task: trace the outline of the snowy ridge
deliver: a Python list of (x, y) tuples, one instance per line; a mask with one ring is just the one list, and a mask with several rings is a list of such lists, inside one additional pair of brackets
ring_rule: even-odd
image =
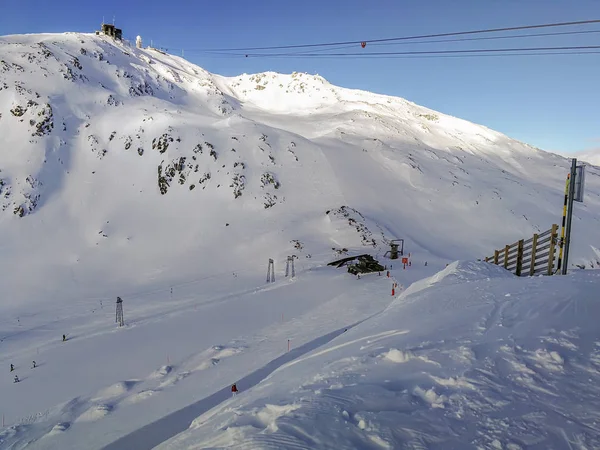
[(596, 149), (594, 150), (581, 152), (575, 156), (580, 160), (598, 166), (600, 166), (600, 149)]
[(461, 263), (453, 265), (429, 280), (429, 287), (407, 290), (385, 311), (350, 330), (323, 347), (280, 368), (256, 387), (195, 420), (190, 429), (158, 447), (162, 450), (212, 447), (238, 448), (242, 445), (250, 448), (409, 448), (522, 449), (532, 446), (555, 449), (596, 448), (600, 445), (600, 391), (600, 333), (593, 317), (600, 312), (596, 291), (600, 272), (580, 272), (569, 277), (518, 279), (508, 276), (502, 269), (482, 263)]

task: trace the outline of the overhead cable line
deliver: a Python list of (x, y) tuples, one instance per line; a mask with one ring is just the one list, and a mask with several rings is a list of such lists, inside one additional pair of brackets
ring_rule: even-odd
[[(516, 53), (497, 53), (489, 54), (491, 53), (479, 54), (455, 54), (433, 55), (395, 55), (384, 57), (387, 59), (416, 59), (439, 58), (464, 58), (469, 57), (473, 58), (484, 57), (501, 57), (524, 56), (540, 56), (563, 55), (579, 55), (600, 54), (600, 50), (596, 51), (579, 51), (557, 52), (538, 52)], [(381, 57), (375, 56), (370, 59), (377, 59)], [(369, 59), (368, 57), (364, 57), (365, 59)], [(342, 58), (345, 59), (352, 59), (350, 58)]]
[(258, 47), (207, 49), (200, 49), (200, 51), (217, 51), (221, 52), (238, 51), (269, 50), (282, 49), (326, 47), (354, 44), (360, 44), (363, 42), (367, 42), (371, 44), (376, 43), (399, 41), (443, 37), (499, 32), (556, 27), (589, 24), (600, 23), (600, 19), (593, 20), (553, 23), (521, 26), (486, 29), (457, 32), (441, 33), (378, 39), (373, 39), (357, 41), (348, 41), (306, 44)]
[(376, 52), (366, 53), (362, 52), (344, 53), (306, 53), (302, 54), (294, 53), (264, 54), (260, 53), (254, 54), (228, 54), (230, 55), (259, 58), (282, 57), (296, 57), (301, 58), (308, 57), (315, 58), (338, 57), (353, 57), (364, 58), (378, 56), (411, 55), (437, 55), (450, 54), (496, 52), (550, 51), (575, 50), (591, 50), (600, 49), (600, 45), (592, 46), (573, 46), (551, 47), (508, 48), (484, 49), (445, 50), (429, 51), (414, 51), (392, 52)]
[[(520, 35), (499, 36), (487, 37), (463, 38), (435, 40), (426, 41), (385, 43), (373, 44), (376, 45), (404, 45), (455, 42), (478, 41), (517, 38), (544, 37), (551, 36), (557, 36), (583, 34), (600, 33), (600, 30), (587, 30), (585, 31), (555, 32), (551, 33), (539, 33)], [(324, 55), (330, 54), (332, 53), (324, 53), (339, 49), (349, 49), (357, 47), (353, 44), (349, 44), (331, 48), (326, 48), (282, 53), (286, 55), (300, 55), (319, 52), (323, 52)], [(206, 52), (206, 53), (210, 55), (236, 56), (237, 57), (247, 55), (245, 54), (222, 52)], [(256, 53), (252, 56), (262, 55), (267, 56), (277, 56), (280, 54), (266, 53)]]
[[(447, 39), (423, 41), (409, 42), (405, 41), (401, 42), (381, 43), (376, 43), (372, 45), (402, 45), (423, 44), (457, 42), (476, 41), (521, 38), (556, 36), (584, 34), (600, 33), (600, 30), (586, 30), (584, 31), (554, 32), (550, 33), (541, 33), (518, 35), (483, 37), (467, 38)], [(338, 46), (319, 49), (306, 50), (295, 52), (288, 52), (285, 54), (294, 55), (299, 55), (314, 52), (328, 52), (334, 50), (355, 48), (356, 44), (347, 44)], [(201, 52), (213, 55), (225, 55), (246, 56), (244, 55), (232, 53), (212, 51)], [(192, 53), (199, 52), (193, 50), (186, 50)], [(266, 53), (267, 56), (272, 54)]]
[(537, 33), (529, 34), (520, 34), (504, 36), (479, 37), (469, 38), (444, 39), (423, 41), (409, 42), (411, 41), (377, 43), (371, 45), (402, 45), (425, 44), (436, 43), (455, 42), (478, 41), (490, 40), (509, 39), (519, 38), (542, 37), (572, 35), (583, 34), (600, 33), (600, 29), (598, 30), (570, 31), (564, 32)]

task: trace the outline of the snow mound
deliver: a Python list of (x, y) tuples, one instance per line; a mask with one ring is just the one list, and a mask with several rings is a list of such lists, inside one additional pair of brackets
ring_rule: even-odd
[(105, 389), (98, 392), (97, 396), (92, 401), (107, 399), (123, 395), (124, 394), (131, 390), (134, 385), (139, 381), (135, 380), (130, 380), (113, 384), (113, 385)]
[(412, 284), (402, 293), (402, 297), (405, 298), (410, 296), (443, 281), (444, 285), (474, 282), (480, 280), (488, 280), (492, 278), (504, 278), (509, 279), (515, 277), (511, 273), (506, 271), (503, 267), (491, 264), (482, 264), (472, 261), (456, 261), (451, 263), (444, 269), (430, 277), (418, 281)]
[(105, 404), (100, 404), (92, 407), (79, 416), (76, 420), (76, 422), (91, 422), (96, 421), (103, 418), (111, 413), (112, 409), (113, 409), (111, 405)]
[(386, 359), (395, 363), (403, 363), (408, 361), (414, 358), (414, 355), (408, 352), (404, 352), (400, 350), (394, 349), (389, 349), (391, 350), (381, 355)]
[(69, 428), (70, 427), (70, 423), (66, 422), (56, 424), (48, 433), (47, 436), (52, 436), (66, 432)]
[(171, 365), (166, 365), (161, 367), (157, 370), (152, 373), (149, 377), (150, 379), (154, 379), (161, 378), (165, 377), (171, 373), (173, 369)]
[(132, 395), (125, 398), (121, 403), (124, 406), (134, 404), (142, 401), (149, 398), (157, 392), (153, 390), (144, 390), (142, 391)]

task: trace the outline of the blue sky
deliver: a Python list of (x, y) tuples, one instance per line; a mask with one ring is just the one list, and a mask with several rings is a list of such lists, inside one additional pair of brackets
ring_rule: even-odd
[[(67, 0), (52, 3), (45, 0), (3, 0), (0, 17), (0, 34), (76, 31), (90, 32), (98, 28), (103, 16), (108, 23), (116, 15), (116, 25), (123, 28), (125, 37), (133, 39), (140, 33), (146, 43), (167, 48), (170, 52), (180, 54), (183, 47), (187, 59), (212, 72), (227, 75), (265, 71), (318, 73), (337, 85), (399, 96), (419, 104), (484, 125), (544, 149), (563, 153), (600, 147), (600, 54), (588, 55), (470, 58), (383, 59), (229, 58), (209, 56), (201, 49), (300, 44), (371, 39), (600, 18), (600, 0), (338, 0), (170, 1), (106, 0), (94, 2)], [(418, 44), (378, 47), (378, 51), (399, 51), (534, 46), (600, 45), (600, 33), (596, 34), (444, 44)], [(583, 26), (578, 29), (600, 30), (600, 24)], [(538, 30), (537, 32), (567, 31), (575, 28)]]

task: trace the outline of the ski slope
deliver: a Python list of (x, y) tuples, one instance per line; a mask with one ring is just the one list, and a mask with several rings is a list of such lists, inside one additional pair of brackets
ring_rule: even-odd
[(339, 449), (372, 448), (516, 449), (533, 448), (556, 449), (591, 449), (600, 447), (600, 332), (596, 318), (600, 311), (600, 271), (580, 271), (566, 277), (517, 279), (494, 265), (458, 261), (431, 278), (413, 284), (385, 310), (344, 333), (323, 346), (278, 368), (258, 385), (232, 399), (225, 397), (219, 406), (197, 417), (188, 430), (158, 446), (156, 450), (173, 450), (205, 448), (300, 448)]
[[(383, 332), (376, 324), (399, 304), (390, 293), (392, 281), (404, 286), (433, 275), (455, 260), (474, 260), (560, 222), (569, 160), (514, 140), (493, 130), (416, 105), (403, 99), (334, 86), (318, 75), (264, 73), (222, 78), (182, 59), (150, 48), (141, 49), (88, 33), (0, 36), (0, 330), (0, 410), (4, 420), (0, 435), (0, 449), (122, 448), (143, 435), (141, 445), (190, 445), (195, 440), (228, 438), (228, 432), (211, 434), (203, 427), (176, 437), (194, 418), (210, 410), (221, 418), (230, 383), (240, 381), (240, 403), (266, 388), (263, 378), (286, 372), (285, 364), (314, 369), (298, 361), (348, 338)], [(600, 268), (600, 167), (588, 167), (585, 203), (575, 205), (570, 267)], [(384, 274), (357, 278), (325, 264), (348, 254), (370, 253), (385, 265), (393, 262), (383, 257), (392, 239), (402, 239), (413, 264), (405, 271), (396, 262), (389, 280)], [(115, 328), (115, 297), (124, 299), (126, 328)], [(269, 257), (275, 259), (276, 283), (264, 283)], [(285, 260), (295, 254), (296, 278), (285, 277)], [(551, 286), (560, 281), (509, 279), (506, 283), (541, 283)], [(424, 334), (429, 317), (413, 316), (415, 326), (423, 320)], [(303, 372), (288, 382), (305, 383)], [(326, 437), (314, 445), (328, 446)], [(391, 359), (405, 358), (393, 351)]]
[[(2, 412), (9, 427), (0, 434), (0, 448), (83, 448), (98, 449), (147, 424), (179, 410), (239, 381), (242, 389), (249, 388), (247, 376), (281, 357), (288, 358), (307, 344), (309, 349), (322, 345), (329, 334), (352, 326), (384, 309), (391, 301), (391, 279), (377, 274), (356, 279), (343, 270), (326, 267), (305, 269), (298, 267), (295, 279), (286, 278), (278, 270), (275, 283), (266, 284), (263, 278), (250, 289), (235, 289), (235, 280), (221, 280), (223, 293), (214, 288), (210, 293), (189, 296), (175, 293), (173, 300), (149, 296), (124, 302), (125, 328), (114, 328), (114, 303), (87, 313), (55, 321), (39, 320), (44, 325), (21, 331), (17, 326), (3, 339), (7, 349), (1, 354), (5, 364), (12, 361), (22, 382), (14, 385), (8, 376), (1, 379)], [(70, 320), (78, 324), (66, 342), (56, 338)], [(418, 269), (409, 276), (417, 279), (423, 272)], [(251, 377), (251, 383), (258, 383), (262, 377)], [(31, 370), (31, 360), (36, 360), (38, 367)]]

